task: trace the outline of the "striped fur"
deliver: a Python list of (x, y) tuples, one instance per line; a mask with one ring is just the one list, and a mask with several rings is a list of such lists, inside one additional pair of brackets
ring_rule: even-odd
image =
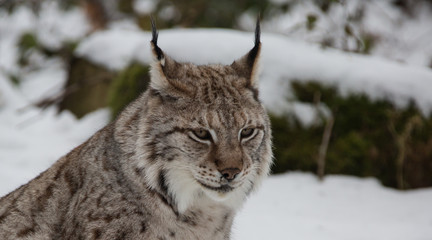
[(263, 178), (267, 176), (271, 163), (271, 132), (268, 118), (259, 100), (256, 86), (257, 66), (260, 46), (258, 30), (256, 46), (246, 55), (230, 65), (209, 65), (199, 66), (188, 63), (179, 63), (167, 56), (157, 45), (157, 33), (154, 29), (153, 48), (156, 61), (152, 64), (150, 88), (124, 110), (118, 119), (101, 130), (33, 180), (0, 199), (0, 239), (229, 239), (234, 215), (249, 194), (259, 186)]

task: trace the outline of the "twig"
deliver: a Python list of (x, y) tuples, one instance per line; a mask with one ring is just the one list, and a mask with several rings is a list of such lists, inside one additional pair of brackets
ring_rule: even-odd
[(332, 130), (334, 123), (334, 118), (335, 117), (331, 116), (327, 119), (321, 143), (319, 150), (317, 162), (317, 174), (320, 181), (324, 179), (325, 170), (326, 156), (329, 143), (332, 132)]
[(321, 93), (317, 91), (314, 95), (314, 100), (317, 113), (324, 119), (326, 123), (324, 131), (319, 149), (318, 153), (317, 162), (317, 175), (320, 181), (324, 180), (325, 170), (326, 160), (326, 156), (330, 140), (335, 119), (333, 115), (328, 116), (330, 117), (325, 117), (325, 114), (323, 114), (319, 107), (321, 97)]
[(406, 150), (408, 146), (408, 142), (415, 127), (421, 125), (421, 119), (419, 115), (415, 115), (409, 119), (404, 128), (401, 134), (398, 134), (394, 125), (393, 121), (390, 121), (389, 125), (389, 129), (394, 138), (398, 151), (397, 156), (395, 161), (396, 163), (396, 177), (397, 181), (398, 189), (404, 189), (405, 187), (404, 173), (403, 172), (406, 155)]

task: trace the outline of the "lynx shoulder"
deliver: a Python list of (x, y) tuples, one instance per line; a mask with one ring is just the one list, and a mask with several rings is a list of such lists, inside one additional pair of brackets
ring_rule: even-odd
[(268, 175), (272, 159), (270, 126), (268, 117), (258, 98), (257, 81), (257, 66), (261, 49), (259, 21), (256, 28), (255, 45), (246, 55), (229, 65), (198, 65), (178, 62), (166, 55), (157, 44), (158, 34), (153, 23), (153, 37), (151, 41), (154, 59), (151, 70), (151, 82), (148, 90), (126, 108), (117, 119), (65, 156), (36, 178), (0, 199), (0, 239), (229, 239), (234, 216), (249, 194), (259, 186), (261, 181)]

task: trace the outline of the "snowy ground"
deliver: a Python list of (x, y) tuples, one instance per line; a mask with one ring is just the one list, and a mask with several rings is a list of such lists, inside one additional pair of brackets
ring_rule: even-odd
[(382, 187), (375, 179), (362, 179), (345, 176), (329, 176), (321, 184), (313, 175), (301, 173), (290, 173), (270, 177), (263, 185), (262, 189), (255, 195), (250, 198), (245, 207), (237, 218), (234, 227), (234, 239), (241, 240), (259, 240), (263, 239), (282, 240), (294, 239), (311, 240), (432, 240), (432, 189), (428, 189), (403, 192)]

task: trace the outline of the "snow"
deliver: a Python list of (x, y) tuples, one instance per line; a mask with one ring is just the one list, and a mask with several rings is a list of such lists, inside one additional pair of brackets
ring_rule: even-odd
[[(432, 59), (432, 32), (430, 27), (432, 20), (432, 10), (426, 1), (404, 1), (408, 5), (412, 5), (411, 12), (406, 13), (400, 8), (396, 7), (393, 0), (356, 0), (332, 2), (327, 12), (321, 10), (316, 1), (310, 0), (297, 1), (285, 0), (271, 0), (279, 6), (289, 2), (290, 10), (286, 12), (276, 12), (267, 20), (263, 21), (263, 30), (282, 34), (291, 38), (313, 43), (332, 42), (333, 46), (342, 49), (354, 50), (359, 47), (357, 42), (365, 36), (371, 36), (373, 40), (373, 47), (370, 54), (419, 66), (430, 66)], [(253, 21), (247, 20), (256, 17), (246, 13), (241, 16), (239, 23), (244, 29), (253, 29)], [(307, 16), (316, 16), (315, 25), (310, 31), (307, 27)], [(345, 26), (351, 26), (352, 35), (347, 35), (345, 31)]]
[(155, 10), (157, 2), (153, 0), (137, 0), (133, 2), (133, 7), (136, 12), (140, 14), (150, 14)]
[(57, 59), (52, 59), (54, 60), (46, 61), (42, 68), (37, 71), (32, 71), (22, 76), (20, 90), (28, 102), (36, 102), (44, 97), (51, 94), (60, 92), (65, 84), (67, 76), (66, 70), (61, 62)]
[(294, 172), (287, 174), (273, 176), (264, 182), (262, 189), (248, 200), (245, 207), (236, 219), (234, 226), (234, 239), (245, 239), (252, 240), (265, 239), (280, 240), (284, 239), (321, 240), (327, 239), (362, 240), (370, 239), (391, 240), (421, 240), (431, 239), (432, 233), (432, 189), (403, 192), (382, 187), (375, 179), (365, 179), (343, 176), (328, 176), (322, 183), (310, 174)]
[[(83, 142), (99, 129), (108, 123), (109, 113), (107, 109), (102, 109), (87, 115), (80, 121), (67, 111), (58, 114), (55, 108), (51, 107), (43, 111), (31, 105), (36, 100), (47, 94), (58, 91), (65, 81), (67, 72), (58, 59), (47, 59), (36, 54), (32, 56), (37, 64), (35, 69), (22, 69), (17, 65), (18, 51), (15, 43), (24, 32), (37, 32), (38, 36), (46, 47), (57, 48), (61, 42), (83, 39), (75, 53), (117, 71), (133, 61), (150, 62), (150, 33), (138, 31), (131, 22), (119, 22), (110, 26), (108, 30), (85, 36), (90, 26), (83, 19), (81, 11), (76, 9), (64, 14), (59, 13), (58, 5), (52, 1), (43, 6), (45, 15), (37, 18), (28, 8), (19, 8), (11, 16), (0, 10), (0, 196), (4, 195), (35, 177), (63, 155)], [(239, 240), (267, 239), (362, 240), (378, 239), (383, 240), (432, 240), (432, 188), (407, 191), (399, 191), (383, 187), (374, 179), (365, 179), (343, 176), (327, 176), (323, 183), (310, 174), (294, 172), (269, 177), (258, 192), (252, 195), (235, 220), (232, 239)], [(432, 70), (415, 63), (404, 64), (375, 56), (365, 56), (327, 49), (281, 35), (264, 32), (262, 38), (263, 46), (262, 53), (260, 90), (262, 100), (270, 110), (280, 112), (291, 111), (299, 117), (305, 125), (313, 124), (316, 113), (315, 106), (285, 100), (292, 97), (289, 91), (289, 81), (295, 79), (302, 81), (316, 80), (326, 84), (335, 84), (345, 95), (351, 92), (364, 93), (375, 99), (385, 98), (395, 102), (399, 106), (403, 106), (412, 98), (425, 114), (431, 113), (432, 106)], [(229, 64), (247, 52), (253, 46), (253, 33), (219, 29), (175, 29), (160, 31), (159, 44), (166, 53), (180, 61), (189, 61), (200, 64), (219, 63)], [(148, 0), (137, 1), (135, 9), (144, 12), (151, 8)], [(9, 78), (10, 74), (18, 74), (23, 82), (18, 86), (13, 85)], [(415, 61), (423, 62), (418, 50), (412, 54), (417, 56)], [(325, 106), (319, 106), (323, 114), (329, 114)], [(62, 21), (56, 21), (61, 15)]]
[(299, 120), (303, 127), (309, 127), (318, 124), (322, 123), (322, 120), (327, 119), (332, 115), (331, 111), (328, 107), (323, 104), (321, 104), (317, 106), (312, 104), (299, 102), (293, 102), (288, 105), (288, 110), (289, 111), (284, 114), (288, 115), (292, 114), (293, 115)]
[(0, 69), (1, 71), (13, 73), (17, 71), (16, 63), (18, 58), (18, 48), (16, 47), (16, 43), (21, 34), (28, 31), (33, 28), (34, 17), (31, 12), (28, 8), (20, 7), (13, 14), (8, 16), (6, 12), (0, 10), (0, 55), (2, 56), (0, 59)]
[[(304, 81), (313, 80), (338, 87), (342, 94), (355, 93), (363, 93), (368, 95), (373, 99), (387, 99), (394, 102), (398, 107), (404, 107), (410, 100), (414, 100), (426, 116), (432, 109), (432, 72), (429, 68), (390, 61), (379, 57), (362, 55), (331, 49), (323, 49), (318, 46), (290, 39), (277, 34), (263, 33), (262, 38), (262, 56), (261, 61), (262, 71), (260, 82), (261, 97), (264, 103), (271, 111), (278, 112), (289, 107), (286, 100), (289, 96), (289, 80), (295, 80)], [(218, 63), (229, 64), (236, 59), (247, 53), (253, 46), (253, 34), (239, 31), (216, 29), (176, 29), (159, 31), (159, 45), (165, 53), (180, 61), (188, 61), (199, 64)], [(149, 32), (141, 32), (119, 29), (114, 29), (97, 33), (84, 40), (77, 48), (76, 53), (93, 61), (113, 69), (121, 69), (133, 61), (150, 62), (152, 58), (149, 43), (151, 37)]]
[(10, 81), (0, 74), (0, 167), (0, 196), (5, 194), (30, 180), (47, 168), (62, 156), (84, 141), (99, 129), (108, 123), (109, 115), (109, 111), (105, 109), (89, 114), (79, 121), (70, 113), (65, 111), (58, 115), (55, 108), (51, 107), (44, 111), (32, 106), (22, 92), (10, 85)]
[(141, 33), (135, 30), (124, 30), (112, 29), (114, 30), (97, 32), (82, 42), (78, 47), (75, 52), (77, 56), (84, 57), (95, 63), (103, 65), (112, 70), (120, 70), (127, 66), (131, 61), (135, 60), (142, 51), (143, 48), (147, 50), (146, 56), (150, 54), (149, 44), (147, 44)]
[(43, 45), (53, 49), (59, 49), (62, 45), (63, 42), (76, 40), (82, 38), (90, 29), (85, 16), (81, 9), (75, 8), (65, 12), (59, 10), (59, 2), (49, 1), (42, 4), (38, 20), (36, 23), (36, 32), (38, 39)]
[(17, 65), (17, 61), (19, 53), (19, 49), (17, 48), (17, 44), (21, 36), (26, 33), (34, 33), (38, 42), (44, 47), (53, 50), (57, 50), (66, 42), (72, 42), (77, 41), (86, 35), (90, 28), (89, 24), (86, 19), (82, 10), (75, 8), (67, 12), (61, 11), (58, 1), (44, 1), (41, 5), (41, 11), (38, 16), (28, 7), (21, 6), (9, 15), (5, 10), (0, 8), (0, 71), (5, 73), (18, 75), (23, 74)]

